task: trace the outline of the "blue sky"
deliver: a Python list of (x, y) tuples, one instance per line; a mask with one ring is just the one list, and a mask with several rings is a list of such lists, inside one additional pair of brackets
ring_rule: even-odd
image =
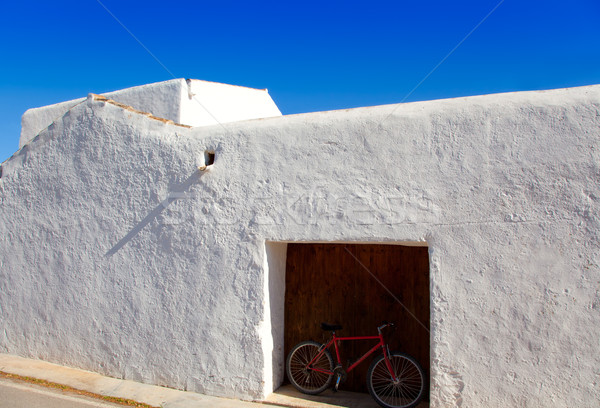
[[(100, 0), (156, 58), (152, 57), (96, 0), (59, 1), (3, 2), (0, 17), (0, 162), (17, 151), (21, 116), (26, 109), (84, 96), (91, 92), (99, 93), (179, 77), (201, 79), (267, 89), (284, 114), (512, 91), (544, 89), (600, 84), (600, 4), (597, 0), (547, 1), (528, 0), (428, 1), (309, 1), (295, 2), (175, 1), (169, 2), (110, 0)], [(443, 64), (427, 76), (443, 60)], [(410, 93), (426, 77), (421, 86)], [(459, 43), (458, 48), (444, 60)], [(465, 38), (479, 24), (478, 28)]]

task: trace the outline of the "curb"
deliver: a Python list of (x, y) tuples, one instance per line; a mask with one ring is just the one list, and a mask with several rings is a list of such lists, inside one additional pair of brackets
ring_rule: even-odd
[(168, 408), (232, 408), (237, 407), (248, 408), (269, 406), (258, 402), (251, 402), (210, 396), (186, 391), (182, 391), (169, 388), (139, 383), (129, 380), (125, 380), (108, 377), (88, 371), (66, 367), (44, 361), (25, 358), (7, 354), (0, 354), (0, 371), (5, 373), (34, 379), (65, 386), (72, 389), (89, 393), (102, 397), (109, 397), (134, 401), (155, 407)]

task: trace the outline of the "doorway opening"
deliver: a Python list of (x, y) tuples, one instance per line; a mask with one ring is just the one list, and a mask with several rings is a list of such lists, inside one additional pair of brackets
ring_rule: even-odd
[[(346, 336), (377, 335), (376, 327), (383, 321), (396, 322), (397, 329), (386, 336), (391, 350), (405, 352), (415, 357), (425, 370), (428, 379), (430, 374), (430, 287), (428, 247), (396, 244), (318, 243), (267, 243), (267, 256), (269, 260), (269, 280), (270, 304), (273, 341), (273, 386), (288, 382), (283, 373), (285, 358), (293, 346), (303, 340), (325, 341), (330, 335), (320, 329), (320, 323), (340, 324), (344, 327), (337, 335)], [(340, 388), (347, 391), (366, 392), (366, 373), (370, 363), (369, 358), (349, 374), (346, 381)], [(343, 363), (352, 362), (373, 346), (370, 341), (342, 342), (341, 357)]]

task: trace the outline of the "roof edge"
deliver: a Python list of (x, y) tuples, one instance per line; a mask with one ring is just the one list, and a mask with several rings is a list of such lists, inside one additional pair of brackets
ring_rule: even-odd
[(176, 126), (187, 128), (191, 128), (192, 126), (187, 125), (174, 122), (173, 120), (162, 118), (154, 115), (150, 113), (139, 110), (129, 105), (124, 104), (111, 99), (103, 95), (99, 94), (90, 93), (88, 96), (88, 100), (91, 100), (103, 102), (113, 105), (125, 110), (148, 117), (150, 119), (156, 120), (164, 123)]

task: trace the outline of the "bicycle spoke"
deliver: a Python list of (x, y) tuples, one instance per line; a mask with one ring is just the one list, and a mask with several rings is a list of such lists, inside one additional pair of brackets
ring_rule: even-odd
[(288, 377), (294, 386), (302, 392), (310, 394), (316, 394), (321, 392), (328, 387), (331, 382), (333, 376), (317, 370), (327, 371), (331, 372), (333, 368), (333, 361), (328, 352), (323, 352), (317, 359), (313, 361), (320, 352), (320, 344), (313, 342), (305, 342), (299, 344), (291, 351), (287, 361), (287, 369)]
[(390, 365), (396, 376), (396, 380), (394, 380), (392, 375), (389, 371), (384, 358), (382, 357), (374, 363), (370, 370), (370, 377), (369, 390), (373, 396), (381, 405), (391, 407), (412, 407), (417, 403), (422, 396), (424, 389), (424, 377), (418, 365), (409, 358), (401, 354), (394, 354), (389, 357)]

